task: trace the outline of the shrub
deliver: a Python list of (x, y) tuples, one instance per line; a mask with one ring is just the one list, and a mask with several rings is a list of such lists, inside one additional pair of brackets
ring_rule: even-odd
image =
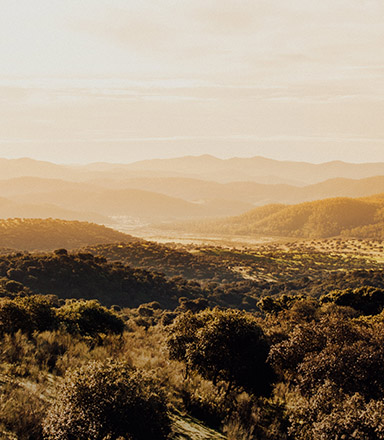
[(23, 291), (24, 287), (24, 285), (18, 281), (10, 280), (5, 283), (5, 288), (8, 292), (13, 293), (17, 293)]
[(360, 325), (341, 316), (323, 317), (319, 323), (307, 323), (297, 326), (290, 334), (288, 339), (273, 346), (270, 353), (270, 361), (281, 374), (290, 382), (298, 386), (301, 392), (306, 395), (310, 395), (313, 389), (328, 381), (332, 381), (346, 393), (359, 393), (367, 398), (380, 398), (384, 396), (384, 388), (382, 379), (384, 374), (384, 352), (383, 323), (379, 322), (372, 326)]
[(31, 327), (30, 317), (27, 312), (23, 306), (10, 299), (2, 298), (0, 301), (0, 335), (7, 333), (14, 333), (20, 330), (24, 332), (30, 331)]
[(112, 333), (119, 334), (123, 332), (124, 328), (124, 322), (116, 313), (103, 306), (96, 300), (86, 301), (78, 300), (80, 301), (69, 301), (57, 310), (57, 317), (65, 330), (72, 334), (79, 334), (83, 336), (88, 336), (93, 337), (100, 333)]
[(54, 330), (57, 324), (53, 301), (55, 300), (52, 297), (43, 295), (33, 295), (20, 298), (16, 298), (14, 301), (24, 308), (28, 315), (30, 320), (31, 330), (45, 331), (50, 330)]
[(205, 379), (212, 380), (215, 385), (218, 380), (228, 381), (228, 389), (233, 385), (240, 386), (249, 391), (258, 395), (267, 395), (270, 391), (270, 386), (274, 377), (272, 369), (266, 362), (269, 351), (269, 345), (262, 330), (252, 316), (238, 311), (229, 310), (223, 311), (215, 309), (204, 311), (194, 315), (190, 312), (180, 315), (175, 321), (171, 328), (171, 333), (168, 343), (171, 358), (185, 361), (187, 368), (198, 371)]
[(142, 372), (135, 370), (125, 362), (106, 361), (108, 362), (93, 362), (68, 374), (53, 405), (43, 423), (43, 430), (47, 440), (100, 440), (107, 439), (114, 440), (120, 437), (133, 440), (166, 439), (170, 430), (170, 424), (165, 400), (151, 380), (144, 377)]
[(384, 400), (366, 400), (358, 393), (351, 395), (345, 394), (331, 382), (327, 382), (318, 388), (310, 398), (301, 398), (291, 399), (289, 410), (291, 425), (288, 431), (296, 440), (341, 439), (374, 440), (384, 439)]

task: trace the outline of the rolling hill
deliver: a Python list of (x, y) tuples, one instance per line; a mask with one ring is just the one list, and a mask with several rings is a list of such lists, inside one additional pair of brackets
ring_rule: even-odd
[[(110, 198), (119, 200), (119, 213), (136, 215), (163, 216), (162, 209), (157, 205), (156, 210), (151, 211), (150, 205), (156, 204), (158, 197), (168, 213), (177, 216), (187, 217), (191, 214), (205, 216), (237, 215), (257, 206), (273, 203), (298, 203), (332, 197), (362, 197), (384, 191), (384, 176), (375, 176), (363, 179), (334, 178), (317, 184), (301, 187), (282, 184), (262, 184), (254, 182), (240, 182), (222, 183), (198, 179), (174, 177), (130, 178), (120, 180), (106, 179), (83, 182), (76, 182), (59, 179), (46, 179), (34, 177), (22, 177), (11, 179), (0, 180), (0, 196), (26, 204), (48, 204), (77, 212), (85, 210), (88, 203), (88, 211), (99, 212), (100, 215), (114, 215), (116, 208), (111, 206)], [(52, 214), (47, 216), (81, 220), (89, 220), (105, 223), (89, 215), (85, 218), (64, 216)], [(36, 215), (25, 215), (1, 213), (3, 217), (23, 216), (31, 217)], [(101, 212), (105, 203), (105, 199), (109, 202), (108, 208)], [(193, 206), (180, 203), (180, 199), (187, 202), (192, 202)], [(169, 210), (170, 204), (179, 206), (179, 208)], [(160, 195), (167, 196), (175, 200), (161, 198)], [(136, 191), (146, 191), (140, 194)], [(139, 199), (139, 206), (135, 197)], [(42, 214), (36, 217), (46, 216)]]
[(196, 298), (204, 294), (199, 285), (190, 286), (185, 281), (181, 282), (168, 280), (161, 274), (128, 267), (119, 262), (109, 263), (103, 257), (93, 257), (92, 254), (56, 252), (45, 254), (28, 254), (0, 255), (0, 296), (13, 296), (18, 293), (27, 294), (34, 294), (55, 295), (63, 299), (79, 298), (88, 299), (96, 299), (108, 306), (115, 304), (125, 307), (137, 307), (141, 304), (153, 301), (158, 301), (165, 307), (174, 308), (178, 306), (178, 297), (187, 297)]
[(137, 189), (161, 193), (172, 197), (181, 198), (189, 201), (223, 199), (240, 201), (256, 205), (261, 205), (271, 203), (297, 203), (331, 197), (362, 197), (378, 193), (384, 192), (384, 176), (375, 176), (362, 179), (354, 179), (340, 178), (330, 179), (316, 184), (299, 187), (285, 184), (265, 184), (244, 181), (225, 183), (189, 178), (172, 177), (162, 178), (155, 177), (149, 178), (132, 178), (120, 180), (97, 182), (112, 189)]
[(91, 223), (75, 221), (67, 221), (55, 219), (27, 219), (13, 218), (15, 219), (0, 220), (0, 247), (4, 247), (22, 251), (26, 250), (30, 251), (37, 250), (53, 250), (59, 248), (63, 248), (72, 249), (91, 245), (135, 240), (132, 236), (119, 232), (107, 227)]
[(178, 226), (179, 230), (190, 231), (208, 234), (246, 235), (315, 238), (327, 238), (341, 235), (347, 237), (384, 239), (384, 194), (369, 197), (357, 199), (349, 198), (336, 198), (326, 199), (294, 205), (268, 205), (254, 209), (240, 216), (205, 222), (184, 224)]
[[(244, 159), (236, 158), (223, 160), (210, 156), (191, 157), (149, 161), (121, 165), (104, 163), (74, 166), (60, 165), (28, 159), (6, 160), (0, 158), (0, 170), (3, 178), (0, 182), (0, 218), (58, 218), (69, 220), (89, 221), (119, 227), (154, 222), (242, 215), (256, 206), (272, 204), (293, 204), (333, 197), (362, 197), (384, 191), (384, 175), (359, 178), (371, 173), (384, 172), (384, 164), (351, 164), (336, 162), (318, 165), (314, 164), (276, 161), (259, 157)], [(268, 184), (257, 182), (260, 172), (270, 177), (277, 173), (279, 178), (266, 180), (276, 183)], [(338, 176), (324, 181), (300, 186), (311, 174), (317, 182), (321, 177)], [(372, 235), (373, 231), (365, 224), (364, 234)], [(295, 185), (280, 182), (295, 181)], [(352, 174), (354, 178), (339, 177)], [(270, 231), (264, 225), (261, 231)], [(127, 223), (123, 218), (133, 219)]]
[(103, 244), (92, 246), (88, 246), (80, 250), (81, 252), (90, 253), (95, 256), (102, 256), (106, 258), (110, 261), (119, 261), (132, 267), (145, 269), (154, 272), (159, 272), (163, 273), (168, 277), (182, 277), (188, 280), (194, 280), (210, 282), (237, 281), (245, 279), (241, 274), (231, 269), (229, 263), (221, 258), (221, 256), (216, 257), (208, 256), (200, 252), (189, 252), (185, 250), (175, 248), (154, 242), (141, 240), (124, 243)]
[(249, 203), (233, 200), (211, 200), (199, 203), (192, 202), (158, 193), (134, 189), (105, 189), (83, 190), (80, 185), (75, 191), (71, 189), (24, 194), (15, 196), (15, 200), (22, 203), (47, 204), (57, 204), (62, 208), (77, 211), (95, 212), (103, 216), (129, 216), (154, 219), (165, 219), (228, 215), (244, 212), (253, 207)]

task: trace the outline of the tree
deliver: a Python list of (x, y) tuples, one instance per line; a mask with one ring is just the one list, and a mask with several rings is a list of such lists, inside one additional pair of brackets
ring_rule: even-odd
[(359, 393), (366, 398), (382, 398), (384, 394), (384, 386), (382, 378), (384, 377), (384, 322), (378, 322), (370, 325), (357, 323), (342, 316), (335, 315), (322, 318), (318, 323), (306, 323), (295, 327), (287, 339), (273, 346), (270, 353), (270, 361), (279, 372), (291, 383), (297, 385), (303, 395), (310, 395), (316, 387), (330, 380), (347, 394)]
[(143, 372), (135, 370), (125, 362), (110, 361), (104, 362), (94, 362), (73, 371), (67, 375), (55, 401), (43, 423), (43, 431), (47, 440), (115, 440), (123, 438), (131, 440), (166, 439), (170, 430), (170, 422), (164, 397), (150, 379), (146, 378)]
[(235, 384), (257, 395), (265, 395), (269, 393), (271, 384), (274, 376), (271, 368), (266, 362), (269, 351), (269, 345), (262, 330), (252, 316), (238, 311), (230, 310), (223, 311), (215, 309), (204, 311), (194, 315), (188, 312), (179, 316), (171, 327), (171, 332), (168, 342), (171, 358), (184, 361), (186, 365), (187, 371), (194, 370), (200, 373), (203, 377), (216, 383), (221, 380), (228, 383), (227, 391)]
[(23, 297), (15, 298), (14, 302), (21, 305), (25, 310), (29, 316), (30, 324), (30, 331), (38, 330), (39, 331), (54, 330), (57, 326), (57, 319), (56, 321), (54, 298), (48, 295), (32, 295)]

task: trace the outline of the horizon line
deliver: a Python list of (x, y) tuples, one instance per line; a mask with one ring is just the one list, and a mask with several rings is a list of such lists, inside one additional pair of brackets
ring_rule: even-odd
[(135, 160), (131, 162), (119, 162), (101, 161), (79, 162), (58, 162), (50, 160), (27, 156), (13, 157), (8, 157), (0, 156), (0, 160), (15, 161), (28, 160), (38, 162), (48, 163), (61, 166), (75, 167), (77, 166), (104, 165), (112, 165), (121, 166), (153, 161), (166, 161), (191, 158), (195, 159), (202, 158), (209, 158), (221, 161), (261, 159), (271, 161), (277, 162), (296, 163), (318, 165), (323, 165), (337, 163), (356, 165), (381, 164), (384, 164), (384, 161), (353, 162), (337, 159), (320, 162), (313, 162), (306, 160), (278, 159), (261, 155), (249, 156), (241, 156), (221, 157), (207, 153), (202, 154), (176, 156), (168, 157), (156, 157), (145, 159)]

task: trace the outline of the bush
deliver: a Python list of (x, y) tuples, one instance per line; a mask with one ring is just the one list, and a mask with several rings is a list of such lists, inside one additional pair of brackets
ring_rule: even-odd
[(123, 332), (125, 325), (122, 319), (114, 312), (101, 305), (98, 301), (94, 300), (88, 301), (83, 301), (69, 301), (57, 310), (57, 317), (66, 331), (72, 334), (79, 334), (83, 336), (88, 336), (93, 337), (100, 333), (110, 333), (119, 334)]
[(30, 318), (27, 312), (23, 306), (10, 299), (2, 298), (0, 301), (0, 335), (3, 335), (7, 333), (13, 334), (20, 330), (24, 332), (29, 332), (31, 329), (31, 325)]
[(288, 431), (296, 440), (340, 439), (373, 440), (384, 440), (384, 400), (366, 400), (358, 393), (351, 395), (345, 394), (331, 382), (327, 382), (315, 390), (311, 398), (297, 398), (290, 401), (289, 409), (291, 425)]
[(133, 440), (166, 439), (170, 431), (170, 423), (164, 398), (152, 381), (144, 377), (142, 372), (135, 370), (125, 362), (106, 361), (106, 363), (98, 362), (93, 362), (68, 374), (60, 390), (56, 400), (43, 423), (43, 430), (47, 440), (68, 440), (72, 439), (81, 440), (115, 440), (120, 437)]
[(16, 300), (14, 301), (24, 308), (28, 315), (30, 320), (31, 330), (45, 331), (50, 330), (54, 330), (57, 325), (56, 317), (54, 308), (55, 306), (54, 302), (55, 298), (47, 295), (33, 295), (14, 299)]
[(228, 389), (233, 385), (239, 386), (257, 395), (267, 395), (270, 391), (270, 387), (274, 377), (272, 369), (266, 362), (269, 351), (269, 345), (262, 330), (251, 315), (231, 310), (224, 311), (216, 310), (207, 310), (194, 315), (190, 312), (180, 315), (175, 321), (171, 328), (171, 333), (168, 343), (171, 358), (185, 361), (187, 368), (198, 371), (205, 379), (212, 380), (215, 385), (220, 380), (228, 382)]
[(325, 316), (317, 323), (307, 323), (296, 326), (287, 339), (273, 346), (270, 353), (270, 361), (286, 380), (298, 386), (301, 392), (308, 397), (316, 387), (328, 381), (332, 381), (345, 392), (350, 394), (359, 393), (367, 398), (382, 398), (384, 394), (383, 378), (384, 374), (384, 339), (383, 334), (384, 324), (379, 322), (372, 326), (360, 325), (341, 316)]

